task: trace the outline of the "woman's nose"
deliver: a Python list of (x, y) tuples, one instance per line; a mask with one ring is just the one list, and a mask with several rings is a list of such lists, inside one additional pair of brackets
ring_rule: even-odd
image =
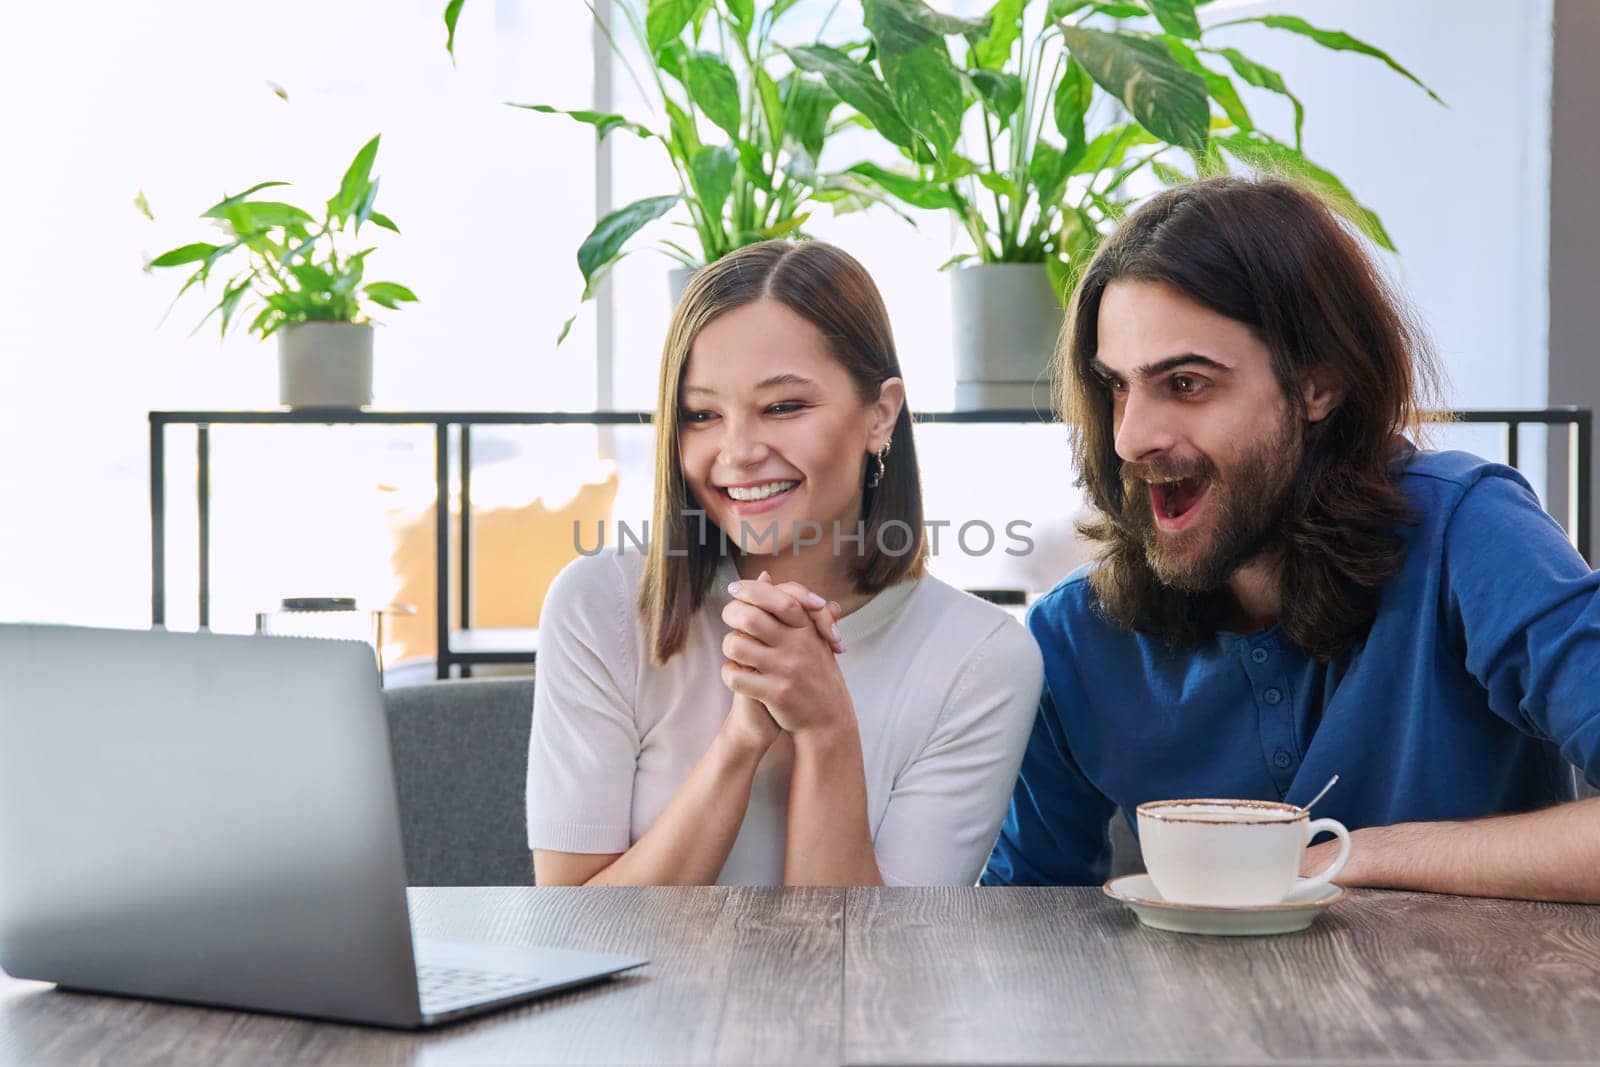
[(746, 420), (730, 418), (724, 421), (724, 430), (719, 449), (719, 461), (723, 466), (738, 469), (746, 469), (756, 466), (765, 459), (768, 451), (758, 432), (758, 427)]

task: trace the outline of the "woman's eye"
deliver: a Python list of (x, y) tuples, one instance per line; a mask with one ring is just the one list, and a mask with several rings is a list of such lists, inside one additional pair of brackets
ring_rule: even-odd
[(767, 409), (768, 413), (780, 415), (795, 413), (804, 409), (807, 405), (801, 402), (782, 402), (770, 405)]
[(681, 413), (681, 421), (688, 424), (700, 424), (708, 421), (715, 416), (712, 412), (697, 410), (686, 410)]

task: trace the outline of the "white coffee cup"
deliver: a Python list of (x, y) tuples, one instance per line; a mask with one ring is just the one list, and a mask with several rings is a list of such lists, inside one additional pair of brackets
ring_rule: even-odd
[[(1251, 800), (1197, 799), (1148, 802), (1136, 808), (1141, 848), (1148, 875), (1163, 898), (1174, 903), (1213, 906), (1244, 906), (1277, 904), (1329, 884), (1342, 870), (1350, 856), (1351, 842), (1347, 828), (1334, 819), (1310, 820), (1307, 810), (1291, 804)], [(1299, 878), (1304, 850), (1317, 834), (1327, 831), (1341, 839), (1339, 854), (1331, 866), (1313, 878)]]

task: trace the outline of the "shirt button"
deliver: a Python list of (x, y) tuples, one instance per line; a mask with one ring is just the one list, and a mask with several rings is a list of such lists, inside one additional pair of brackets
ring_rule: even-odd
[(1269, 657), (1268, 652), (1263, 648), (1254, 648), (1251, 653), (1251, 659), (1258, 664), (1265, 663)]
[(1276, 705), (1282, 700), (1282, 694), (1280, 690), (1276, 688), (1269, 688), (1263, 692), (1263, 699), (1270, 705)]
[(1286, 749), (1279, 748), (1274, 754), (1272, 760), (1273, 764), (1280, 769), (1286, 769), (1292, 764), (1293, 759), (1290, 753)]

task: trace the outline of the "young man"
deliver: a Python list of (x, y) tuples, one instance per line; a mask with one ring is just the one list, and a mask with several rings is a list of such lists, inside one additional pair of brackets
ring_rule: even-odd
[[(1099, 560), (1065, 579), (1029, 613), (1047, 668), (1043, 699), (1007, 817), (983, 884), (1096, 884), (1107, 875), (1107, 818), (1149, 800), (1188, 797), (1256, 798), (1304, 803), (1336, 772), (1341, 781), (1316, 809), (1351, 826), (1355, 845), (1340, 884), (1600, 903), (1600, 798), (1574, 802), (1573, 768), (1600, 785), (1600, 583), (1516, 471), (1461, 453), (1420, 451), (1413, 444), (1435, 381), (1427, 348), (1354, 238), (1318, 199), (1285, 182), (1225, 178), (1170, 189), (1127, 218), (1081, 279), (1062, 345), (1063, 405), (1081, 478), (1101, 516), (1082, 531), (1100, 544)], [(1331, 861), (1331, 842), (1308, 850), (1308, 872)]]

